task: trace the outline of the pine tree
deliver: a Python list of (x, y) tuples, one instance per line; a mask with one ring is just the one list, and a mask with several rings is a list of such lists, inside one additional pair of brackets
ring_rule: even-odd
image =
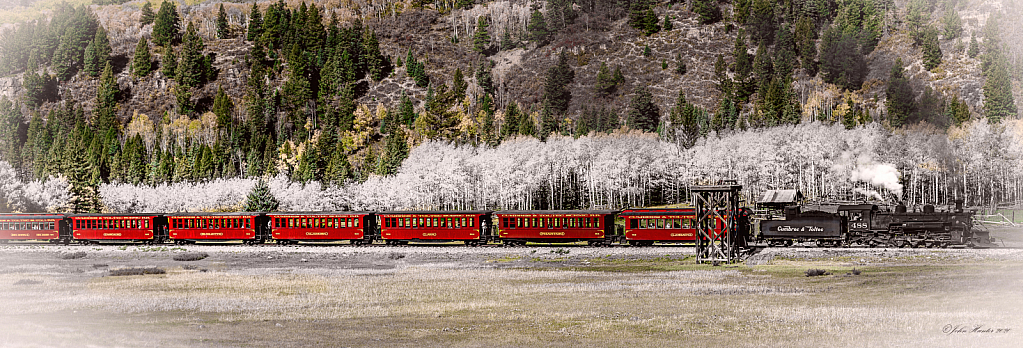
[(115, 112), (116, 106), (117, 96), (119, 92), (119, 86), (114, 78), (111, 65), (107, 62), (100, 77), (100, 81), (97, 90), (96, 108), (94, 125), (99, 131), (104, 131), (117, 125), (117, 121)]
[(402, 163), (408, 156), (409, 150), (405, 138), (405, 132), (400, 128), (396, 128), (394, 133), (387, 135), (385, 152), (379, 162), (376, 174), (386, 176), (396, 174)]
[(152, 65), (151, 56), (149, 48), (148, 42), (145, 37), (141, 38), (136, 46), (134, 56), (132, 62), (132, 74), (137, 77), (146, 77), (152, 70)]
[(596, 82), (594, 89), (598, 96), (608, 96), (614, 93), (618, 84), (614, 79), (610, 70), (604, 62), (602, 62), (596, 76)]
[(491, 66), (492, 61), (491, 64), (484, 63), (476, 69), (476, 82), (478, 86), (482, 89), (484, 94), (488, 95), (493, 96), (495, 92), (495, 88), (492, 76)]
[(976, 58), (980, 51), (979, 43), (976, 39), (975, 35), (971, 33), (971, 37), (969, 46), (968, 51), (968, 56), (971, 58)]
[(155, 18), (155, 14), (153, 11), (151, 2), (146, 1), (141, 10), (140, 23), (144, 26), (153, 23)]
[(714, 73), (716, 84), (717, 89), (723, 94), (727, 95), (732, 93), (732, 79), (727, 74), (727, 64), (724, 59), (723, 55), (719, 54), (715, 62), (714, 67)]
[(860, 48), (860, 44), (854, 32), (843, 32), (835, 26), (825, 31), (821, 44), (820, 61), (825, 81), (837, 85), (848, 90), (856, 90), (860, 89), (868, 71), (866, 62)]
[(177, 37), (180, 29), (179, 18), (175, 3), (164, 0), (161, 4), (156, 16), (152, 34), (153, 41), (155, 45), (160, 46), (171, 45)]
[(665, 15), (663, 21), (662, 26), (663, 30), (668, 31), (672, 31), (673, 29), (673, 23), (669, 15)]
[(488, 31), (489, 23), (486, 16), (479, 16), (477, 22), (476, 29), (473, 38), (473, 50), (477, 52), (484, 52), (488, 48), (491, 39)]
[(230, 29), (228, 20), (227, 15), (224, 9), (223, 3), (221, 3), (218, 10), (216, 23), (217, 27), (217, 34), (218, 38), (223, 39), (227, 39), (230, 35)]
[(67, 155), (69, 167), (65, 174), (66, 174), (69, 180), (69, 204), (72, 213), (98, 213), (100, 210), (98, 182), (92, 178), (93, 167), (92, 162), (87, 160), (83, 147), (80, 143), (78, 146), (69, 146), (64, 155)]
[(733, 5), (733, 16), (736, 24), (742, 25), (746, 25), (750, 14), (750, 10), (753, 0), (736, 0)]
[[(758, 81), (753, 80), (752, 75), (755, 58), (748, 53), (744, 32), (740, 30), (737, 36), (733, 49), (734, 65), (733, 63), (734, 79), (735, 83), (733, 89), (736, 98), (744, 102), (754, 91)], [(763, 52), (757, 51), (759, 57)]]
[(653, 97), (645, 87), (640, 87), (631, 101), (627, 115), (628, 124), (630, 128), (649, 132), (653, 132), (658, 128), (660, 121), (660, 110), (653, 102)]
[(1017, 116), (1018, 110), (1013, 99), (1011, 80), (1007, 66), (1008, 62), (1001, 54), (999, 50), (995, 50), (985, 54), (990, 55), (997, 55), (992, 66), (985, 75), (985, 81), (983, 86), (984, 100), (983, 109), (986, 116), (992, 123), (1000, 123), (1002, 119), (1006, 119)]
[(944, 35), (945, 39), (953, 39), (957, 38), (961, 35), (963, 30), (962, 23), (961, 19), (957, 11), (956, 12), (954, 8), (947, 11), (946, 15), (943, 20), (944, 24)]
[(464, 80), (464, 76), (460, 68), (456, 68), (452, 80), (452, 87), (451, 92), (455, 100), (460, 101), (465, 98), (465, 93), (468, 86), (467, 82)]
[(546, 44), (551, 34), (547, 27), (545, 19), (542, 13), (538, 9), (534, 9), (527, 25), (526, 29), (529, 34), (528, 40), (537, 43), (541, 46)]
[(525, 136), (536, 136), (535, 121), (533, 115), (529, 114), (522, 114), (519, 118), (518, 133)]
[(774, 10), (775, 2), (770, 0), (753, 0), (750, 17), (748, 23), (751, 28), (751, 38), (757, 43), (765, 43), (770, 46), (775, 33), (775, 18)]
[(519, 133), (518, 129), (519, 127), (519, 119), (520, 117), (517, 103), (510, 101), (506, 106), (504, 114), (504, 118), (501, 130), (502, 138), (508, 138)]
[(913, 113), (915, 107), (914, 102), (914, 94), (908, 80), (904, 76), (903, 71), (904, 67), (901, 58), (898, 58), (890, 71), (889, 80), (886, 92), (887, 96), (886, 105), (890, 125), (896, 128), (901, 127), (906, 119)]
[(174, 75), (176, 80), (180, 85), (188, 87), (199, 87), (205, 83), (206, 71), (203, 52), (205, 49), (205, 45), (194, 24), (190, 22), (187, 27), (186, 32), (183, 38), (181, 55), (177, 66), (177, 70)]
[(816, 35), (816, 26), (808, 16), (803, 16), (796, 22), (794, 35), (795, 47), (800, 60), (800, 66), (811, 76), (816, 76), (816, 60), (817, 56)]
[(675, 58), (676, 66), (675, 73), (679, 75), (680, 76), (684, 76), (687, 72), (687, 66), (685, 62), (685, 61), (681, 55), (681, 53), (679, 53)]
[(261, 13), (258, 7), (256, 2), (254, 2), (250, 11), (246, 37), (246, 41), (255, 41), (259, 39), (262, 35), (263, 23)]
[(338, 186), (346, 183), (354, 177), (348, 158), (343, 149), (343, 144), (338, 143), (329, 161), (325, 172), (324, 179), (326, 183)]
[(249, 212), (273, 212), (278, 210), (280, 206), (280, 203), (276, 197), (271, 193), (268, 185), (264, 180), (260, 179), (247, 196), (246, 201), (243, 207), (243, 210)]
[(943, 55), (938, 40), (938, 30), (931, 28), (927, 28), (923, 34), (922, 45), (924, 67), (928, 70), (931, 70), (939, 66), (942, 60)]
[(110, 45), (108, 36), (106, 30), (102, 27), (98, 27), (93, 40), (89, 44), (85, 52), (85, 58), (84, 71), (92, 77), (97, 77), (106, 63), (110, 62), (110, 55), (112, 51)]
[(234, 108), (234, 104), (230, 97), (225, 92), (222, 87), (219, 87), (213, 101), (212, 112), (217, 115), (217, 124), (219, 128), (227, 128), (232, 125), (232, 115)]
[(795, 44), (793, 40), (793, 36), (787, 24), (784, 24), (779, 31), (775, 40), (775, 46), (774, 61), (776, 70), (779, 76), (787, 78), (791, 76), (798, 63), (796, 59)]
[(575, 73), (573, 69), (569, 66), (566, 54), (563, 50), (559, 56), (556, 64), (547, 70), (545, 77), (543, 94), (542, 98), (544, 105), (549, 105), (553, 114), (561, 115), (568, 111), (572, 96), (568, 87), (574, 80)]
[(368, 72), (371, 78), (376, 81), (381, 81), (387, 72), (389, 63), (380, 51), (379, 42), (376, 36), (375, 32), (367, 32), (364, 36), (364, 47), (363, 51), (365, 64)]
[(716, 0), (693, 0), (693, 12), (698, 13), (700, 23), (706, 25), (716, 23), (722, 19), (722, 13), (717, 5)]
[(675, 105), (669, 112), (669, 119), (676, 130), (674, 135), (676, 142), (686, 149), (690, 148), (694, 145), (700, 134), (698, 119), (698, 114), (702, 112), (698, 107), (688, 102), (685, 97), (684, 90), (680, 90), (678, 98)]
[(161, 72), (165, 78), (174, 79), (178, 64), (177, 59), (173, 46), (169, 45), (165, 45), (162, 52), (161, 61)]

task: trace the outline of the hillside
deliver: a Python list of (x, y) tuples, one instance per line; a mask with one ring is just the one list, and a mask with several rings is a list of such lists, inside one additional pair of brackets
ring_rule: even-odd
[[(638, 130), (677, 145), (675, 152), (780, 126), (804, 123), (841, 124), (851, 131), (865, 127), (886, 137), (910, 133), (938, 134), (949, 147), (977, 127), (1016, 120), (1023, 101), (1023, 31), (1016, 19), (1023, 7), (1014, 1), (930, 0), (796, 0), (780, 3), (763, 0), (660, 2), (632, 1), (441, 1), (431, 2), (358, 1), (148, 2), (151, 19), (144, 20), (146, 1), (112, 1), (77, 7), (29, 1), (0, 7), (0, 18), (6, 18), (0, 44), (0, 96), (12, 102), (0, 102), (0, 157), (26, 182), (59, 174), (96, 196), (100, 184), (156, 185), (222, 179), (284, 176), (297, 182), (341, 186), (398, 174), (410, 152), (433, 139), (457, 146), (495, 146), (517, 137), (584, 136), (592, 131), (625, 135)], [(639, 203), (685, 199), (641, 183)], [(138, 73), (137, 45), (142, 39), (152, 58), (144, 74)], [(1002, 147), (1012, 147), (1013, 131), (995, 126)], [(942, 162), (934, 177), (963, 174), (953, 164)], [(168, 44), (182, 68), (166, 70)], [(982, 194), (984, 200), (1015, 200), (992, 189)], [(976, 183), (967, 176), (950, 191), (969, 191)], [(999, 186), (1019, 181), (1015, 171), (999, 177)], [(808, 183), (791, 177), (771, 185), (798, 186)], [(160, 26), (172, 13), (176, 18), (169, 32)], [(869, 156), (888, 157), (888, 150), (876, 149)], [(524, 195), (543, 195), (541, 185)]]

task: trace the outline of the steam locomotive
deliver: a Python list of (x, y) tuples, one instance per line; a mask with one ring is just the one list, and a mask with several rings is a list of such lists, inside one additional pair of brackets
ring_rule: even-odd
[(972, 213), (963, 210), (962, 201), (957, 201), (954, 210), (936, 211), (934, 205), (924, 205), (920, 211), (908, 211), (905, 205), (896, 205), (894, 211), (881, 210), (877, 205), (867, 204), (816, 206), (795, 205), (785, 207), (783, 216), (771, 216), (761, 221), (756, 239), (770, 246), (790, 246), (796, 243), (815, 242), (818, 246), (919, 247), (938, 247), (961, 246), (981, 248), (994, 246), (988, 232), (973, 224)]

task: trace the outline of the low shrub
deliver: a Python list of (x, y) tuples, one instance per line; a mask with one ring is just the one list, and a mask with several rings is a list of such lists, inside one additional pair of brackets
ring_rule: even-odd
[(134, 267), (130, 268), (125, 268), (117, 269), (109, 271), (109, 276), (130, 276), (135, 275), (158, 274), (164, 274), (167, 272), (161, 268), (153, 267)]
[(199, 253), (186, 253), (178, 254), (173, 257), (173, 260), (178, 261), (196, 261), (204, 259), (210, 256), (204, 252)]
[(807, 277), (830, 275), (828, 271), (820, 269), (808, 269), (805, 273)]
[(59, 253), (58, 256), (61, 259), (66, 259), (64, 260), (73, 259), (78, 259), (83, 258), (87, 255), (86, 252), (80, 251), (76, 252), (68, 253)]

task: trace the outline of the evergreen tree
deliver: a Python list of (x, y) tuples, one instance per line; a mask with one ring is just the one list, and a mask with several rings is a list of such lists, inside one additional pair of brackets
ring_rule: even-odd
[(508, 138), (517, 134), (519, 134), (520, 113), (517, 105), (514, 101), (510, 101), (506, 106), (504, 116), (503, 124), (501, 128), (501, 134), (503, 138)]
[(683, 148), (691, 148), (695, 143), (699, 136), (700, 132), (698, 120), (698, 114), (702, 112), (699, 108), (687, 101), (684, 94), (684, 90), (680, 90), (677, 102), (673, 108), (669, 111), (669, 119), (676, 130), (674, 136), (676, 142)]
[(1008, 68), (1008, 62), (1001, 54), (1000, 50), (995, 50), (985, 53), (987, 55), (996, 55), (999, 57), (993, 58), (994, 62), (985, 75), (985, 81), (983, 87), (984, 100), (983, 109), (986, 117), (993, 123), (1000, 123), (1001, 120), (1017, 116), (1018, 111), (1013, 98), (1011, 81)]
[(490, 43), (491, 38), (488, 32), (489, 24), (486, 16), (481, 16), (477, 18), (477, 23), (473, 39), (473, 50), (477, 52), (484, 52), (488, 47)]
[(860, 89), (868, 71), (865, 59), (860, 50), (860, 44), (854, 32), (843, 32), (836, 27), (832, 27), (825, 31), (821, 44), (821, 68), (826, 82), (838, 85), (848, 90), (856, 90)]
[(901, 127), (906, 119), (913, 113), (915, 107), (914, 102), (914, 94), (908, 80), (904, 76), (903, 72), (904, 68), (901, 58), (898, 58), (890, 71), (889, 80), (886, 92), (887, 96), (886, 105), (890, 125), (896, 128)]
[(152, 34), (153, 41), (155, 45), (160, 46), (171, 45), (177, 37), (180, 29), (179, 18), (175, 3), (165, 0), (161, 4), (156, 16)]
[(526, 29), (529, 34), (528, 40), (532, 42), (538, 43), (539, 46), (545, 45), (548, 41), (551, 34), (547, 27), (545, 19), (542, 13), (537, 9), (533, 9), (530, 19), (527, 25)]
[(140, 23), (144, 26), (153, 23), (155, 18), (155, 14), (153, 11), (152, 6), (150, 2), (146, 1), (141, 10)]
[(736, 24), (742, 25), (746, 25), (749, 18), (750, 13), (750, 9), (753, 2), (752, 0), (735, 0), (733, 6), (733, 18)]
[(722, 13), (717, 5), (716, 0), (694, 0), (692, 4), (693, 8), (693, 11), (699, 15), (699, 20), (701, 24), (712, 24), (722, 20)]
[(261, 13), (258, 7), (256, 2), (254, 2), (250, 11), (246, 37), (246, 41), (255, 41), (259, 39), (262, 35), (263, 24), (262, 17)]
[(952, 121), (954, 125), (958, 126), (970, 119), (970, 112), (968, 104), (966, 102), (959, 99), (958, 95), (953, 95), (953, 99), (946, 105), (946, 113)]
[(223, 3), (221, 3), (218, 10), (216, 23), (217, 27), (217, 34), (218, 38), (223, 39), (227, 39), (230, 35), (230, 29), (228, 20), (227, 15), (224, 9)]
[(755, 85), (760, 97), (763, 98), (768, 87), (774, 75), (774, 64), (767, 52), (766, 45), (762, 42), (757, 51), (758, 53), (754, 59), (752, 73), (753, 79), (750, 85)]
[(249, 193), (243, 208), (244, 211), (253, 212), (273, 212), (279, 210), (280, 203), (276, 197), (271, 193), (268, 185), (264, 180), (260, 179)]
[(800, 61), (800, 66), (811, 76), (816, 76), (816, 59), (818, 53), (816, 43), (817, 32), (816, 31), (816, 26), (808, 16), (801, 16), (796, 24), (794, 36), (795, 45)]
[(929, 28), (924, 31), (922, 42), (923, 60), (924, 66), (927, 70), (931, 70), (937, 67), (941, 63), (943, 55), (938, 40), (938, 30), (931, 28)]
[(163, 49), (161, 60), (161, 72), (165, 78), (173, 79), (177, 70), (177, 58), (173, 46), (169, 45), (165, 45)]
[(653, 97), (645, 87), (640, 87), (631, 101), (627, 115), (628, 124), (630, 128), (649, 132), (653, 132), (658, 128), (660, 120), (660, 110), (653, 102)]
[(343, 149), (343, 144), (338, 143), (337, 147), (333, 152), (327, 166), (324, 177), (325, 182), (332, 185), (342, 185), (354, 178), (348, 158)]
[(300, 107), (313, 97), (308, 71), (308, 63), (305, 56), (301, 51), (299, 45), (294, 45), (289, 56), (289, 76), (283, 88), (287, 101), (294, 107)]
[(723, 55), (719, 54), (715, 62), (714, 67), (715, 70), (714, 74), (717, 88), (722, 94), (726, 95), (731, 94), (732, 90), (732, 80), (727, 74), (727, 64), (724, 59)]
[[(754, 91), (757, 84), (752, 77), (754, 57), (749, 54), (744, 34), (741, 29), (736, 38), (733, 50), (734, 63), (733, 67), (735, 84), (733, 90), (736, 97), (744, 102)], [(762, 54), (762, 51), (758, 51), (758, 56)]]
[(617, 84), (610, 70), (604, 62), (602, 62), (600, 67), (598, 70), (596, 78), (595, 91), (598, 96), (610, 96), (616, 91)]
[(69, 167), (66, 173), (69, 180), (69, 202), (71, 213), (96, 213), (100, 212), (100, 203), (98, 186), (98, 181), (93, 179), (92, 174), (94, 170), (92, 162), (87, 160), (81, 144), (77, 146), (69, 146), (68, 151), (64, 153), (67, 155)]
[(176, 80), (180, 85), (192, 88), (199, 87), (206, 82), (206, 70), (205, 57), (202, 52), (205, 50), (205, 45), (194, 24), (190, 22), (187, 27), (186, 32), (183, 38), (181, 55), (177, 66), (177, 70), (174, 75)]
[(522, 114), (519, 118), (518, 133), (525, 136), (536, 136), (535, 123), (533, 116), (529, 114)]
[(227, 128), (232, 125), (232, 115), (234, 108), (234, 104), (230, 97), (225, 92), (222, 87), (219, 86), (213, 102), (212, 111), (217, 117), (217, 124), (219, 128)]
[(137, 77), (146, 77), (152, 70), (152, 65), (151, 56), (149, 48), (148, 42), (145, 37), (141, 38), (136, 46), (134, 56), (132, 62), (132, 74)]
[(677, 65), (676, 66), (675, 73), (679, 75), (680, 76), (684, 76), (687, 72), (687, 66), (684, 59), (681, 55), (681, 53), (678, 53), (675, 59)]
[(558, 116), (555, 115), (553, 108), (550, 104), (545, 104), (541, 112), (540, 127), (537, 134), (542, 141), (546, 141), (549, 136), (557, 133), (560, 127), (558, 120)]
[(669, 15), (665, 15), (663, 21), (662, 26), (663, 30), (668, 31), (672, 31), (673, 29), (673, 23)]
[(114, 78), (111, 65), (107, 62), (100, 77), (99, 85), (97, 89), (97, 94), (94, 125), (99, 131), (105, 131), (114, 127), (119, 124), (117, 121), (115, 112), (116, 108), (117, 97), (119, 92), (119, 86)]
[(795, 49), (795, 43), (793, 40), (793, 36), (789, 29), (787, 24), (781, 27), (777, 34), (774, 57), (775, 68), (779, 76), (787, 78), (791, 76), (797, 64)]
[(376, 172), (377, 175), (387, 176), (396, 174), (401, 165), (402, 161), (408, 157), (409, 150), (405, 138), (405, 132), (400, 128), (396, 128), (395, 131), (387, 136), (385, 151), (379, 162)]
[(495, 92), (495, 86), (494, 86), (490, 64), (484, 63), (476, 69), (476, 82), (479, 87), (483, 90), (484, 94), (488, 95), (493, 96)]
[(568, 64), (568, 58), (563, 50), (559, 56), (556, 64), (548, 69), (545, 77), (543, 95), (542, 99), (545, 106), (549, 105), (552, 113), (556, 115), (562, 115), (568, 110), (572, 96), (568, 87), (574, 80), (575, 72)]
[(748, 23), (751, 28), (751, 38), (758, 43), (765, 43), (770, 46), (775, 33), (775, 29), (774, 8), (775, 2), (770, 0), (753, 0), (750, 19)]
[(957, 11), (956, 12), (954, 8), (947, 11), (945, 16), (943, 20), (944, 24), (944, 35), (945, 39), (953, 39), (957, 38), (961, 35), (963, 30), (962, 23), (961, 19)]
[(969, 46), (968, 51), (968, 56), (971, 58), (976, 58), (980, 51), (979, 43), (976, 39), (975, 35), (971, 33), (971, 37)]
[(456, 68), (456, 69), (453, 75), (451, 92), (455, 100), (460, 101), (465, 98), (465, 93), (468, 86), (467, 82), (464, 80), (464, 76), (460, 68)]
[(103, 68), (110, 60), (111, 49), (108, 36), (106, 30), (102, 27), (98, 27), (94, 38), (89, 44), (85, 52), (85, 58), (84, 71), (92, 77), (97, 77)]
[(380, 51), (379, 42), (376, 36), (375, 32), (367, 32), (364, 36), (364, 47), (363, 51), (364, 57), (363, 59), (366, 65), (367, 70), (371, 78), (376, 81), (381, 81), (385, 76), (390, 67), (387, 59)]

